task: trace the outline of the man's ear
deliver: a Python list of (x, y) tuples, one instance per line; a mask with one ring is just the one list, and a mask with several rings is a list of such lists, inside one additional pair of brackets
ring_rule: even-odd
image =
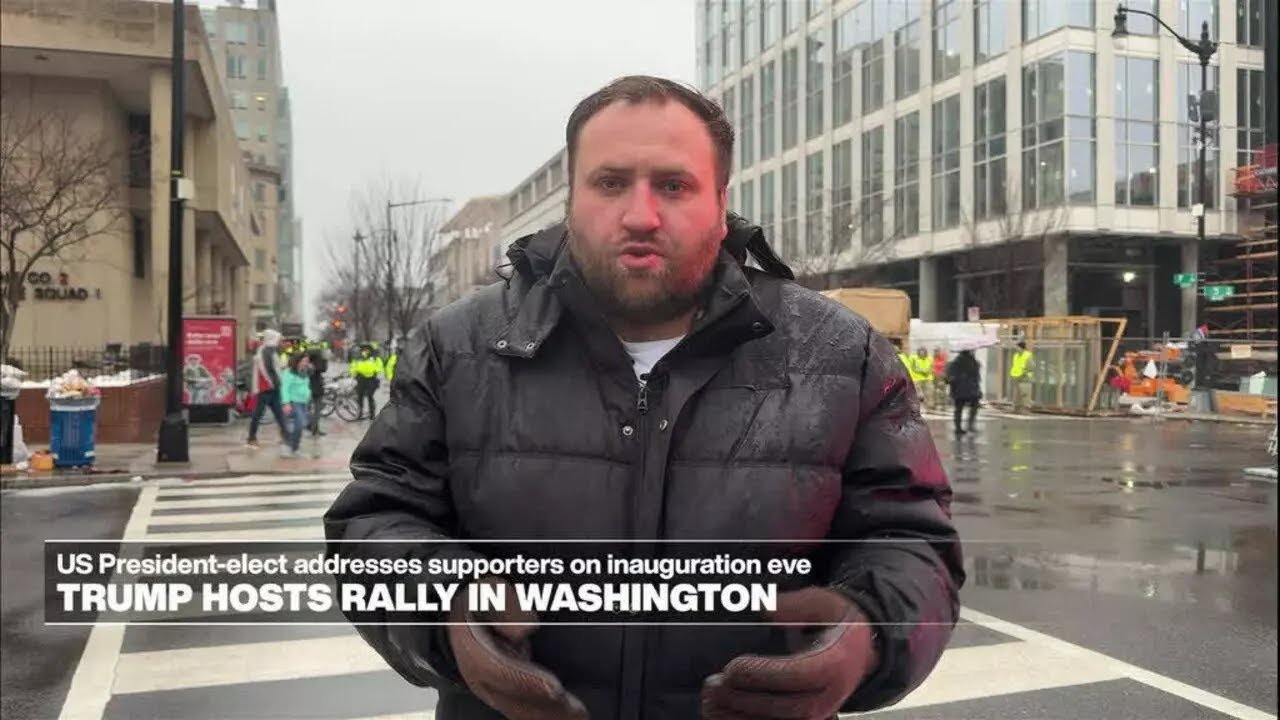
[(727, 185), (720, 189), (718, 194), (719, 210), (719, 224), (718, 232), (723, 236), (727, 236), (727, 214), (729, 210), (727, 201), (728, 199), (728, 190)]

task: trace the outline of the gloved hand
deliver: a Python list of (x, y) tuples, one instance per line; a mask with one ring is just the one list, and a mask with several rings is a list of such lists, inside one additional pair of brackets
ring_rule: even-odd
[(704, 720), (825, 720), (836, 717), (839, 708), (874, 669), (878, 661), (871, 625), (856, 605), (838, 592), (820, 586), (779, 594), (777, 608), (770, 616), (775, 622), (822, 626), (817, 632), (804, 633), (792, 654), (781, 656), (742, 655), (731, 660), (720, 673), (708, 677), (703, 685), (701, 711)]
[[(495, 578), (483, 578), (479, 582), (500, 584), (508, 596), (507, 611), (470, 614), (465, 607), (455, 608), (449, 615), (450, 624), (447, 635), (460, 673), (466, 685), (479, 699), (511, 720), (587, 720), (588, 715), (581, 701), (567, 691), (553, 674), (531, 661), (531, 647), (528, 639), (537, 628), (536, 614), (518, 609), (504, 581)], [(512, 625), (487, 625), (483, 623), (520, 623)]]

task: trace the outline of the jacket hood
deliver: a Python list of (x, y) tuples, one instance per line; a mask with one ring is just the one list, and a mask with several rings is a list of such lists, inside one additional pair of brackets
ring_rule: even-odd
[[(743, 217), (732, 212), (727, 214), (727, 234), (721, 245), (741, 266), (745, 266), (750, 255), (765, 273), (786, 279), (794, 279), (794, 273), (774, 251), (767, 241), (762, 228)], [(506, 254), (514, 271), (532, 280), (550, 275), (567, 238), (567, 224), (562, 221), (539, 232), (524, 236), (514, 241), (509, 247)]]

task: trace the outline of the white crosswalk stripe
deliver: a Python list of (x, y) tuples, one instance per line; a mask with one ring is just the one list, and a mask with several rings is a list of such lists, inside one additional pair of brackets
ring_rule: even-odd
[[(435, 692), (417, 688), (400, 679), (350, 626), (296, 627), (167, 627), (153, 626), (94, 626), (61, 714), (64, 720), (139, 717), (225, 718), (298, 717), (386, 720), (434, 718)], [(1275, 720), (1275, 716), (1071, 644), (966, 608), (950, 647), (922, 686), (894, 707), (870, 714), (907, 717), (928, 707), (932, 717), (968, 717), (974, 711), (963, 703), (1075, 687), (1082, 693), (1093, 692), (1096, 683), (1128, 681), (1154, 688), (1232, 718)], [(331, 475), (251, 476), (202, 481), (159, 481), (144, 489), (126, 532), (126, 539), (156, 543), (208, 540), (323, 540), (321, 516), (350, 478)]]

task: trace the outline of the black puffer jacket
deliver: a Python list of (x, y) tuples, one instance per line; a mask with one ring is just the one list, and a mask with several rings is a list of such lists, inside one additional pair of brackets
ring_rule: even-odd
[(980, 400), (982, 396), (980, 376), (980, 365), (972, 352), (962, 352), (947, 366), (947, 381), (949, 385), (951, 397), (955, 400), (967, 402)]
[[(894, 702), (918, 685), (932, 669), (951, 636), (963, 574), (960, 547), (949, 517), (950, 487), (911, 385), (892, 346), (850, 310), (779, 276), (791, 272), (770, 257), (759, 229), (734, 218), (717, 267), (716, 286), (688, 337), (652, 370), (643, 413), (631, 360), (616, 336), (606, 329), (564, 248), (562, 226), (517, 241), (508, 253), (515, 271), (510, 282), (483, 289), (435, 313), (399, 362), (395, 396), (356, 449), (350, 466), (355, 477), (325, 516), (328, 539), (457, 538), (878, 539), (876, 543), (839, 545), (813, 582), (832, 586), (855, 600), (874, 622), (881, 622), (881, 666), (845, 704), (848, 711), (868, 710)], [(533, 637), (534, 660), (549, 668), (586, 704), (593, 720), (684, 720), (697, 717), (702, 680), (740, 653), (785, 653), (781, 633), (766, 627), (542, 627)], [(358, 626), (359, 633), (409, 682), (440, 688), (439, 719), (499, 718), (468, 693), (456, 672), (441, 628)], [(741, 264), (747, 245), (771, 274)], [(425, 556), (441, 546), (424, 544), (405, 551)]]

